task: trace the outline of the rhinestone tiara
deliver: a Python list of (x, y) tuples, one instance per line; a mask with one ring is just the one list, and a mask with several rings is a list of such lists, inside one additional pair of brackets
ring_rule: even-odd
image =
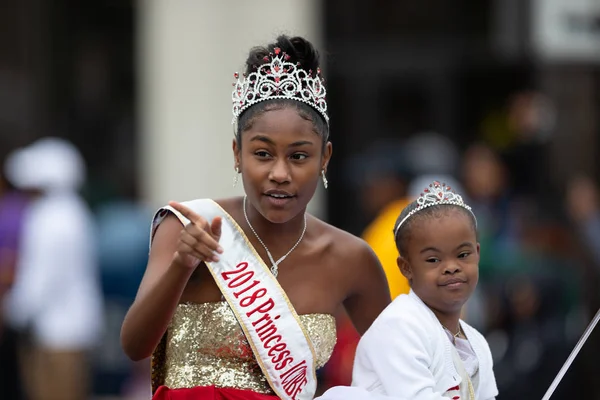
[(279, 48), (274, 48), (273, 52), (264, 57), (265, 64), (258, 66), (256, 70), (248, 75), (244, 74), (241, 79), (238, 73), (233, 74), (237, 82), (233, 84), (234, 88), (232, 94), (232, 106), (233, 117), (232, 124), (236, 123), (241, 113), (253, 105), (266, 100), (277, 99), (287, 99), (299, 101), (307, 104), (320, 113), (328, 125), (329, 119), (327, 114), (326, 91), (320, 69), (317, 70), (314, 78), (312, 70), (306, 71), (300, 67), (300, 63), (294, 64), (288, 61), (291, 57)]
[(418, 206), (407, 214), (396, 227), (394, 233), (394, 237), (396, 237), (401, 226), (411, 217), (420, 211), (431, 206), (444, 205), (453, 205), (461, 207), (469, 211), (473, 216), (476, 226), (477, 224), (477, 220), (470, 206), (465, 203), (462, 197), (451, 189), (451, 187), (445, 184), (435, 181), (425, 188), (416, 201), (417, 201)]

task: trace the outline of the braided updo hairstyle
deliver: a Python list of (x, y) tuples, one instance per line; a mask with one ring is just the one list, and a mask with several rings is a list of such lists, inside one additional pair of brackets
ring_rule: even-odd
[[(246, 68), (245, 70), (247, 75), (255, 71), (259, 66), (271, 62), (265, 61), (265, 57), (274, 52), (274, 48), (279, 48), (290, 57), (288, 61), (295, 64), (299, 62), (299, 67), (307, 72), (312, 71), (312, 77), (316, 76), (317, 71), (319, 67), (319, 53), (310, 42), (301, 37), (290, 37), (282, 35), (277, 38), (275, 42), (270, 44), (265, 47), (256, 47), (252, 48), (246, 61)], [(313, 123), (315, 132), (321, 136), (323, 140), (323, 148), (327, 142), (329, 135), (329, 129), (327, 124), (322, 115), (310, 106), (302, 102), (289, 99), (271, 99), (253, 105), (243, 112), (239, 117), (237, 129), (235, 135), (237, 143), (241, 148), (241, 133), (251, 128), (255, 118), (269, 111), (281, 109), (288, 107), (296, 109), (301, 117)]]

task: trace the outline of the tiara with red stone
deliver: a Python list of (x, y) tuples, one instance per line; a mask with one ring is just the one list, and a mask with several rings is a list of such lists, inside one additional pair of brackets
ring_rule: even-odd
[(435, 181), (424, 189), (417, 200), (417, 207), (409, 212), (400, 222), (396, 227), (394, 233), (394, 237), (396, 237), (401, 226), (411, 217), (415, 214), (424, 209), (432, 206), (443, 205), (452, 205), (461, 207), (467, 210), (472, 214), (475, 221), (475, 225), (477, 225), (477, 220), (470, 206), (465, 203), (462, 196), (453, 191), (449, 185)]
[(233, 84), (234, 88), (232, 93), (233, 117), (232, 123), (235, 124), (243, 111), (260, 102), (273, 99), (287, 99), (299, 101), (307, 104), (320, 113), (328, 125), (329, 119), (327, 114), (326, 91), (319, 67), (314, 78), (312, 70), (306, 71), (300, 67), (300, 63), (296, 64), (288, 62), (291, 57), (279, 48), (274, 48), (273, 52), (263, 58), (267, 63), (261, 65), (253, 72), (240, 78), (239, 74), (235, 72), (234, 76), (237, 82)]

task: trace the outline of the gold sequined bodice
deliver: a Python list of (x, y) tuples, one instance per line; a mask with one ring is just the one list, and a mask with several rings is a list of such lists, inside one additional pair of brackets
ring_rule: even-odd
[[(153, 387), (165, 385), (171, 388), (178, 388), (213, 385), (219, 387), (228, 387), (252, 390), (259, 393), (273, 393), (253, 355), (251, 348), (229, 305), (225, 302), (218, 303), (182, 304), (178, 306), (164, 338), (153, 356)], [(335, 318), (326, 314), (307, 314), (299, 317), (315, 349), (317, 369), (321, 367), (329, 360), (336, 341)]]

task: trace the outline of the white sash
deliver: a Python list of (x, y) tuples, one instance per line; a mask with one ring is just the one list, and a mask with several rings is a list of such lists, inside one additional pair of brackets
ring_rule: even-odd
[[(456, 368), (462, 379), (461, 383), (458, 387), (460, 394), (460, 398), (466, 400), (475, 400), (475, 393), (473, 384), (471, 378), (466, 370), (458, 352), (454, 346), (452, 346), (451, 351), (453, 362)], [(446, 392), (446, 397), (453, 397), (450, 392)]]
[[(222, 217), (222, 231), (219, 243), (224, 250), (223, 254), (219, 254), (220, 262), (206, 263), (213, 277), (240, 324), (259, 364), (271, 387), (279, 398), (290, 400), (308, 400), (313, 399), (317, 384), (315, 369), (315, 353), (312, 343), (284, 291), (248, 240), (243, 231), (229, 214), (224, 211), (217, 203), (209, 199), (200, 199), (181, 203), (209, 221), (218, 216)], [(159, 211), (154, 223), (155, 228), (166, 214), (165, 208), (171, 211), (185, 224), (190, 222), (175, 210), (168, 206)]]

